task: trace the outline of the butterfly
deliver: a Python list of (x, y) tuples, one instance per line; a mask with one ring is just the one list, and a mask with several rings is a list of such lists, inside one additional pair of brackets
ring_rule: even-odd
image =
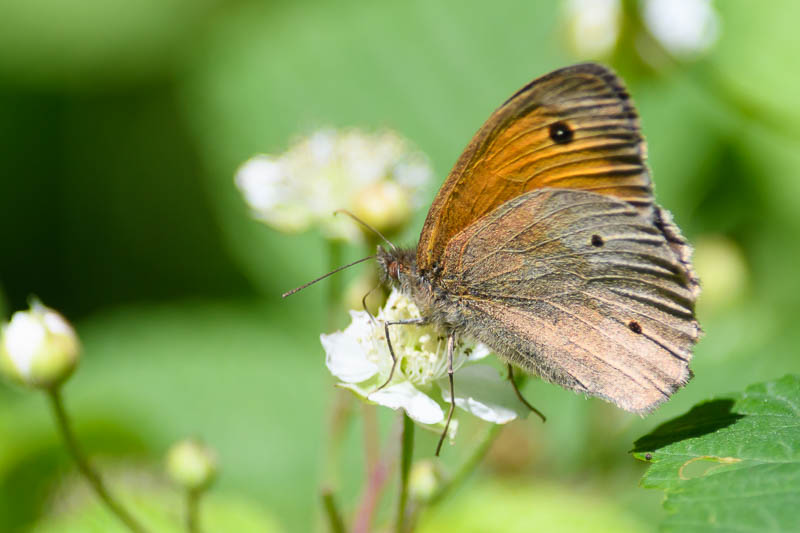
[(418, 307), (423, 318), (384, 323), (391, 353), (389, 325), (434, 324), (446, 331), (451, 402), (442, 443), (454, 409), (452, 361), (456, 338), (468, 337), (488, 345), (503, 362), (571, 390), (606, 400), (629, 412), (649, 413), (691, 379), (689, 364), (700, 329), (693, 310), (700, 286), (691, 264), (691, 249), (668, 212), (656, 204), (637, 113), (621, 80), (605, 66), (589, 63), (559, 69), (530, 82), (505, 101), (481, 127), (457, 161), (430, 207), (416, 249), (378, 248), (377, 258), (385, 284), (401, 289)]

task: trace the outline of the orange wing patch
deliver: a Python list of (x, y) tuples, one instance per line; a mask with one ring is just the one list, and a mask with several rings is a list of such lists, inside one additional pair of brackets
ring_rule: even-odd
[(652, 203), (652, 187), (645, 161), (645, 145), (639, 131), (637, 114), (621, 81), (607, 68), (594, 64), (584, 64), (558, 70), (533, 81), (518, 91), (495, 112), (480, 129), (459, 159), (436, 197), (428, 214), (417, 250), (417, 265), (423, 272), (437, 265), (450, 239), (473, 222), (509, 200), (531, 190), (548, 187), (585, 190), (622, 199), (637, 207), (644, 214), (650, 215)]

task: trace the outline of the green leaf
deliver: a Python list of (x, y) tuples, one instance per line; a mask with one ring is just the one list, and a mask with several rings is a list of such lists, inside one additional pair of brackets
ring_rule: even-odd
[(697, 405), (684, 415), (662, 424), (651, 433), (637, 440), (633, 452), (636, 457), (652, 463), (642, 481), (643, 487), (663, 489), (666, 494), (664, 506), (669, 514), (662, 526), (662, 531), (800, 531), (800, 376), (788, 375), (778, 380), (749, 386), (743, 392)]

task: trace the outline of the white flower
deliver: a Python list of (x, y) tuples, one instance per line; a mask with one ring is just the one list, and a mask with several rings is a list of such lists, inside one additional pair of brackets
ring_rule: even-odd
[(588, 57), (601, 57), (610, 54), (616, 44), (620, 30), (621, 8), (621, 0), (568, 0), (565, 5), (568, 39), (577, 56)]
[(643, 18), (649, 30), (668, 51), (677, 56), (693, 56), (701, 54), (710, 48), (717, 39), (719, 31), (719, 21), (718, 16), (710, 0), (646, 0), (643, 7)]
[[(383, 322), (420, 317), (420, 312), (412, 302), (395, 289), (378, 315), (378, 324), (373, 324), (365, 311), (351, 311), (352, 323), (343, 331), (321, 336), (321, 341), (326, 353), (326, 363), (332, 374), (341, 380), (340, 386), (351, 390), (368, 401), (395, 409), (402, 409), (415, 421), (426, 426), (443, 427), (450, 398), (446, 347), (447, 337), (433, 326), (401, 325), (390, 326), (392, 345), (398, 361), (392, 381), (384, 388), (377, 390), (389, 378), (392, 362), (385, 337)], [(478, 362), (489, 354), (488, 347), (458, 339), (454, 354), (454, 385), (456, 406), (484, 420), (501, 424), (527, 415), (527, 410), (515, 395), (511, 385), (500, 376), (495, 368)], [(451, 422), (451, 439), (454, 434), (455, 425)]]
[(16, 381), (29, 386), (47, 388), (57, 385), (65, 380), (72, 372), (77, 364), (80, 347), (76, 334), (70, 325), (61, 315), (37, 301), (33, 301), (29, 311), (15, 312), (9, 323), (3, 325), (0, 337), (0, 367), (5, 374)]
[(361, 230), (350, 218), (332, 215), (338, 209), (349, 209), (379, 230), (397, 229), (409, 219), (413, 209), (421, 203), (425, 184), (431, 179), (432, 171), (426, 157), (411, 147), (409, 142), (390, 130), (370, 135), (354, 130), (337, 131), (327, 128), (297, 141), (282, 155), (257, 155), (239, 167), (235, 180), (256, 218), (281, 231), (292, 232), (302, 231), (317, 223), (328, 238), (360, 240)]

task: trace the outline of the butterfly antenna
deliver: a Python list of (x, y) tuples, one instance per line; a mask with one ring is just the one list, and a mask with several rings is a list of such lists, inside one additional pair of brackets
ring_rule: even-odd
[(373, 255), (371, 256), (365, 257), (348, 264), (335, 269), (317, 278), (294, 289), (289, 291), (282, 294), (282, 298), (285, 298), (297, 292), (306, 288), (311, 285), (345, 269), (365, 261), (377, 258)]
[(383, 240), (396, 252), (397, 250), (396, 246), (384, 236), (381, 232), (364, 221), (355, 215), (351, 212), (345, 209), (339, 209), (334, 211), (334, 215), (339, 213), (343, 213), (349, 216), (358, 223), (369, 230), (373, 232), (377, 235)]

